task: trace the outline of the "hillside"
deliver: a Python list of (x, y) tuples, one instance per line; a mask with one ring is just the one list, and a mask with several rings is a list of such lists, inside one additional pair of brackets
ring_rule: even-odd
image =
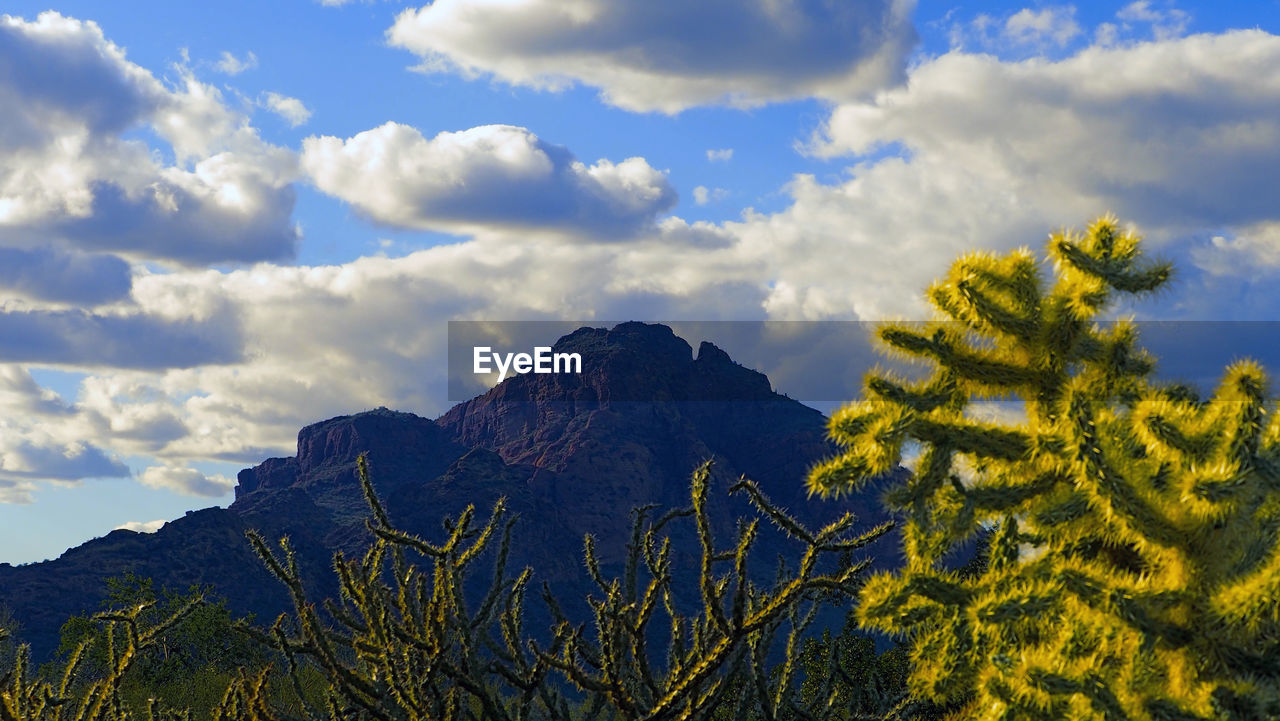
[[(364, 526), (366, 510), (354, 472), (357, 455), (367, 453), (374, 483), (397, 525), (430, 539), (442, 535), (441, 519), (473, 503), (484, 514), (501, 495), (519, 516), (510, 567), (530, 566), (562, 596), (572, 600), (590, 591), (580, 562), (583, 533), (595, 534), (604, 571), (616, 570), (624, 555), (631, 508), (655, 502), (667, 508), (687, 504), (689, 473), (704, 459), (715, 459), (711, 512), (715, 529), (726, 542), (746, 504), (727, 497), (726, 488), (742, 474), (753, 478), (774, 499), (811, 524), (829, 520), (851, 507), (867, 525), (882, 520), (873, 490), (838, 503), (807, 500), (801, 487), (807, 465), (830, 453), (822, 414), (773, 392), (766, 376), (735, 363), (716, 346), (704, 342), (696, 352), (666, 326), (626, 323), (609, 330), (583, 328), (557, 341), (556, 352), (581, 352), (585, 370), (581, 376), (517, 375), (434, 420), (383, 409), (330, 419), (301, 429), (295, 457), (270, 459), (240, 473), (232, 505), (187, 513), (151, 535), (119, 530), (70, 550), (55, 560), (17, 567), (0, 564), (0, 605), (10, 606), (39, 658), (56, 648), (59, 625), (70, 615), (94, 609), (103, 594), (103, 579), (131, 570), (172, 588), (209, 583), (237, 613), (252, 613), (267, 622), (287, 607), (285, 594), (254, 557), (243, 537), (246, 528), (259, 528), (269, 539), (289, 535), (314, 594), (333, 595), (330, 561), (333, 550), (357, 552), (370, 540)], [(754, 556), (765, 573), (788, 544), (773, 532), (763, 534)], [(697, 544), (691, 533), (675, 530), (676, 557), (690, 573)], [(892, 546), (883, 540), (871, 552), (888, 559)], [(531, 607), (531, 624), (543, 618)]]

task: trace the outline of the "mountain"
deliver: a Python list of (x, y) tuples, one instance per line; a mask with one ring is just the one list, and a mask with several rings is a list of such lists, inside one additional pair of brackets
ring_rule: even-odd
[[(656, 502), (666, 508), (688, 505), (689, 474), (705, 459), (714, 460), (709, 510), (718, 539), (727, 544), (734, 535), (735, 518), (748, 512), (745, 500), (728, 497), (727, 488), (743, 474), (757, 482), (768, 496), (810, 524), (825, 523), (852, 509), (867, 527), (883, 519), (874, 489), (837, 503), (806, 499), (802, 483), (807, 466), (835, 451), (825, 439), (825, 418), (818, 412), (774, 392), (766, 376), (738, 364), (716, 346), (703, 342), (697, 352), (665, 326), (626, 322), (611, 329), (582, 328), (556, 341), (553, 352), (581, 353), (584, 371), (577, 375), (516, 375), (434, 420), (383, 409), (334, 418), (302, 428), (294, 457), (269, 459), (240, 473), (232, 505), (187, 513), (151, 535), (119, 530), (70, 550), (55, 560), (15, 567), (0, 563), (0, 606), (9, 606), (38, 657), (46, 657), (57, 645), (59, 625), (71, 615), (97, 609), (106, 578), (129, 571), (152, 578), (158, 586), (211, 585), (236, 613), (252, 613), (266, 623), (289, 605), (282, 586), (267, 574), (244, 540), (245, 530), (256, 527), (269, 539), (289, 536), (314, 597), (336, 594), (331, 567), (332, 551), (359, 552), (371, 540), (363, 522), (368, 513), (355, 473), (357, 455), (367, 453), (373, 482), (396, 526), (436, 541), (443, 535), (441, 520), (473, 503), (482, 518), (500, 496), (521, 519), (515, 527), (509, 568), (533, 567), (536, 581), (547, 580), (565, 600), (579, 599), (591, 590), (580, 560), (584, 533), (594, 533), (603, 572), (620, 573), (633, 507)], [(764, 574), (773, 569), (778, 552), (795, 557), (796, 548), (774, 531), (763, 532), (753, 555)], [(678, 571), (686, 577), (696, 568), (697, 540), (688, 530), (672, 532)], [(881, 540), (871, 553), (889, 559), (892, 546)], [(544, 619), (531, 602), (530, 629)]]

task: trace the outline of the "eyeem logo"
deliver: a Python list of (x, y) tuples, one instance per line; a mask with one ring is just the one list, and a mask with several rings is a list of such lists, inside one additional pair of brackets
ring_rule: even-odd
[(581, 374), (582, 362), (580, 353), (553, 353), (551, 347), (543, 346), (535, 347), (532, 355), (527, 353), (495, 353), (490, 346), (475, 346), (473, 352), (473, 373), (478, 374), (488, 374), (493, 372), (495, 366), (498, 373), (498, 383), (505, 379), (509, 371), (515, 374), (533, 373), (537, 374), (566, 373)]

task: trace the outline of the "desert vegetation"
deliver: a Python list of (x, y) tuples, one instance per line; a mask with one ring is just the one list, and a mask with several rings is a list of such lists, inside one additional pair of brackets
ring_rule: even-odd
[[(442, 538), (432, 541), (396, 529), (360, 462), (373, 544), (360, 558), (334, 557), (341, 595), (321, 602), (309, 597), (289, 542), (250, 534), (248, 541), (274, 577), (290, 591), (294, 609), (267, 626), (232, 617), (207, 591), (164, 592), (137, 578), (121, 579), (109, 589), (108, 611), (67, 621), (59, 660), (33, 669), (27, 651), (0, 629), (0, 721), (366, 719), (381, 721), (431, 719), (644, 719), (1259, 719), (1280, 717), (1280, 432), (1264, 371), (1246, 360), (1230, 366), (1212, 396), (1154, 380), (1155, 359), (1142, 350), (1134, 323), (1100, 321), (1119, 295), (1152, 293), (1169, 280), (1171, 268), (1144, 259), (1139, 238), (1105, 217), (1081, 233), (1059, 232), (1048, 241), (1049, 274), (1029, 250), (964, 256), (927, 292), (938, 321), (884, 324), (878, 335), (888, 349), (921, 363), (919, 378), (871, 373), (862, 398), (829, 419), (840, 454), (812, 470), (807, 483), (816, 496), (850, 493), (906, 464), (910, 471), (883, 499), (897, 513), (903, 560), (898, 570), (871, 574), (855, 554), (891, 527), (862, 528), (850, 514), (823, 528), (806, 528), (745, 478), (731, 488), (755, 509), (730, 539), (714, 538), (706, 512), (709, 465), (693, 471), (687, 508), (636, 508), (622, 574), (604, 574), (591, 537), (584, 538), (583, 571), (595, 584), (589, 623), (572, 623), (534, 569), (507, 568), (513, 522), (501, 501), (481, 521), (473, 508), (444, 522)], [(780, 528), (795, 545), (770, 583), (752, 577), (747, 562), (762, 522)], [(677, 602), (672, 558), (691, 549), (699, 568), (694, 608)], [(1016, 423), (981, 420), (980, 403), (1019, 401), (1024, 418)], [(813, 621), (824, 607), (848, 613), (844, 629), (818, 632)], [(549, 629), (527, 629), (525, 610), (543, 603), (556, 621)], [(680, 523), (694, 528), (698, 548), (675, 549), (667, 532)], [(467, 578), (489, 577), (484, 593), (468, 593)]]

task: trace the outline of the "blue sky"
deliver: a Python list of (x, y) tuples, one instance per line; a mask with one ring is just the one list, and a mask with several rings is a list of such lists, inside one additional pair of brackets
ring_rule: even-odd
[(0, 562), (38, 561), (121, 525), (144, 528), (196, 508), (229, 503), (236, 470), (291, 451), (295, 433), (304, 423), (382, 405), (433, 416), (448, 408), (444, 377), (446, 321), (467, 319), (864, 320), (922, 316), (919, 290), (962, 249), (1037, 246), (1055, 228), (1080, 226), (1110, 210), (1146, 236), (1153, 251), (1179, 264), (1175, 287), (1130, 312), (1152, 319), (1275, 320), (1280, 284), (1280, 2), (915, 3), (899, 0), (707, 0), (439, 0), (427, 6), (404, 2), (34, 3), (15, 0), (0, 26)]

